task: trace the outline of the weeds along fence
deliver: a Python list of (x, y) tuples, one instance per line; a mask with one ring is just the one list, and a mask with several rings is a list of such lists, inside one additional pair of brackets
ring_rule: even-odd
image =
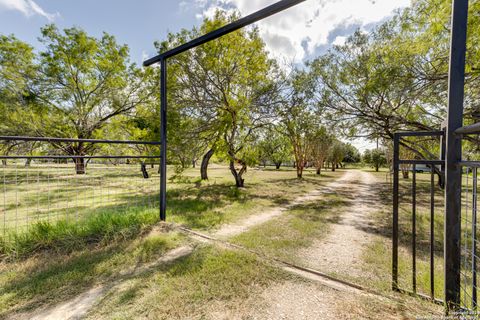
[[(132, 211), (159, 210), (159, 163), (158, 148), (159, 142), (106, 140), (17, 137), (0, 137), (2, 150), (9, 150), (0, 154), (0, 237), (8, 242), (39, 223), (56, 223), (60, 221), (68, 223), (76, 223), (94, 214), (108, 213), (119, 214)], [(77, 150), (79, 149), (90, 150), (89, 155), (78, 155), (52, 154), (57, 150)], [(29, 149), (30, 154), (20, 154)], [(34, 144), (35, 148), (26, 148)]]

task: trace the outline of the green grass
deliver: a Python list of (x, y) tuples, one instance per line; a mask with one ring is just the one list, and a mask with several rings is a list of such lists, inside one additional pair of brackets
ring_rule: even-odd
[[(103, 172), (105, 180), (100, 195), (91, 206), (88, 201), (80, 207), (68, 206), (71, 211), (55, 211), (76, 197), (88, 199), (86, 192), (98, 191), (98, 186), (85, 177), (80, 177), (85, 184), (81, 187), (62, 188), (62, 184), (51, 184), (34, 193), (25, 185), (17, 186), (22, 198), (17, 209), (26, 208), (30, 205), (50, 206), (53, 211), (40, 220), (31, 219), (27, 228), (18, 233), (8, 232), (0, 242), (0, 254), (4, 256), (0, 261), (0, 317), (34, 309), (45, 304), (52, 304), (69, 299), (100, 283), (115, 281), (125, 270), (155, 259), (167, 251), (185, 242), (184, 238), (175, 233), (162, 233), (153, 236), (148, 233), (158, 221), (158, 209), (142, 205), (152, 194), (128, 178), (122, 170)], [(190, 169), (183, 174), (189, 179), (168, 183), (168, 221), (182, 224), (203, 231), (216, 228), (223, 223), (234, 221), (269, 208), (287, 204), (294, 199), (342, 175), (343, 171), (323, 173), (321, 177), (307, 170), (303, 180), (296, 179), (294, 169), (270, 170), (250, 169), (246, 177), (246, 188), (238, 189), (232, 186), (230, 174), (226, 168), (213, 166), (210, 171), (210, 181), (198, 182), (198, 171)], [(229, 301), (244, 298), (249, 292), (258, 290), (279, 277), (277, 271), (247, 254), (210, 248), (206, 248), (177, 264), (159, 268), (160, 272), (143, 274), (126, 282), (137, 284), (118, 298), (125, 304), (137, 299), (137, 287), (142, 288), (147, 284), (155, 287), (151, 294), (175, 296), (168, 305), (158, 304), (168, 310), (170, 315), (180, 314), (178, 310), (193, 312), (192, 306), (184, 301), (191, 301), (200, 305), (216, 297)], [(292, 209), (289, 226), (300, 233), (314, 232), (313, 228), (321, 224), (313, 214), (316, 208), (299, 208)], [(143, 183), (158, 183), (157, 176)], [(156, 296), (149, 304), (157, 304), (160, 299)], [(135, 192), (127, 195), (129, 188), (139, 188)], [(124, 184), (132, 184), (122, 190)], [(132, 308), (134, 312), (146, 312)], [(108, 194), (104, 188), (110, 188)], [(71, 172), (63, 178), (70, 177)]]
[[(372, 214), (373, 219), (379, 238), (368, 246), (363, 255), (364, 270), (375, 270), (369, 277), (356, 280), (366, 285), (373, 285), (377, 288), (386, 291), (391, 291), (392, 253), (391, 243), (392, 229), (392, 198), (390, 185), (384, 180), (384, 184), (378, 184), (379, 199), (383, 199), (383, 208)], [(430, 173), (417, 175), (416, 241), (417, 251), (416, 257), (417, 273), (417, 292), (430, 296)], [(398, 263), (399, 273), (399, 285), (402, 289), (412, 291), (412, 274), (413, 266), (411, 249), (413, 236), (412, 232), (411, 175), (409, 179), (400, 179), (399, 233), (399, 259)], [(443, 191), (435, 184), (435, 199), (436, 213), (434, 217), (434, 249), (434, 275), (435, 298), (443, 299), (444, 276), (443, 261)], [(378, 178), (384, 178), (383, 174), (377, 173)]]
[(145, 262), (151, 261), (186, 241), (182, 235), (175, 233), (152, 232), (136, 239), (119, 241), (110, 245), (96, 246), (89, 246), (80, 251), (69, 254), (49, 253), (45, 252), (27, 260), (14, 263), (0, 263), (0, 317), (20, 311), (29, 311), (43, 304), (64, 301), (81, 293), (97, 284), (111, 282), (122, 277), (121, 273)]
[(241, 245), (271, 257), (279, 258), (291, 262), (298, 262), (297, 257), (298, 249), (309, 247), (315, 240), (320, 239), (328, 234), (329, 224), (338, 222), (338, 216), (335, 212), (335, 209), (345, 204), (345, 201), (334, 195), (325, 195), (322, 200), (317, 200), (303, 204), (297, 205), (284, 212), (282, 216), (253, 228), (246, 232), (234, 237), (230, 241)]
[(89, 313), (89, 319), (120, 319), (143, 318), (168, 319), (182, 319), (195, 318), (202, 319), (212, 306), (212, 303), (224, 303), (224, 306), (232, 306), (253, 297), (270, 284), (280, 282), (290, 277), (281, 271), (260, 261), (253, 255), (246, 253), (207, 246), (196, 250), (193, 254), (178, 261), (174, 264), (162, 266), (154, 272), (131, 280), (120, 290), (111, 292), (98, 307)]
[(168, 220), (198, 230), (208, 230), (217, 228), (220, 224), (229, 223), (256, 213), (274, 207), (284, 205), (298, 197), (342, 175), (345, 171), (323, 173), (319, 176), (315, 174), (313, 170), (307, 170), (303, 179), (297, 179), (293, 169), (287, 168), (278, 171), (270, 169), (250, 169), (245, 176), (246, 188), (238, 189), (232, 185), (232, 180), (227, 168), (223, 167), (212, 167), (209, 172), (210, 180), (201, 182), (195, 181), (197, 171), (188, 170), (184, 175), (190, 177), (193, 182), (180, 184), (176, 183), (169, 185), (167, 214)]
[(55, 223), (39, 222), (31, 226), (27, 232), (9, 235), (9, 241), (5, 241), (0, 238), (0, 254), (7, 256), (9, 258), (23, 258), (34, 253), (42, 251), (54, 251), (60, 253), (68, 253), (85, 247), (90, 244), (104, 242), (109, 242), (133, 238), (138, 235), (148, 227), (158, 222), (159, 219), (157, 210), (138, 210), (131, 208), (128, 212), (119, 214), (114, 211), (105, 211), (90, 215), (77, 222), (71, 221), (59, 221)]
[[(0, 255), (23, 257), (42, 250), (70, 251), (86, 243), (103, 241), (113, 237), (127, 237), (136, 233), (139, 225), (155, 223), (158, 209), (158, 175), (151, 168), (152, 177), (146, 180), (140, 177), (136, 165), (107, 167), (90, 165), (89, 174), (82, 176), (75, 175), (73, 168), (64, 165), (57, 168), (42, 166), (26, 168), (4, 167), (3, 172), (6, 176), (8, 190), (4, 191), (3, 217), (0, 216), (0, 227), (3, 219), (3, 233), (0, 229)], [(250, 169), (246, 175), (246, 188), (238, 189), (233, 186), (228, 168), (211, 165), (209, 181), (198, 181), (198, 170), (190, 169), (183, 173), (185, 179), (168, 183), (168, 206), (167, 217), (168, 221), (178, 223), (188, 227), (204, 231), (216, 228), (221, 224), (231, 222), (263, 210), (285, 204), (303, 194), (338, 177), (343, 172), (325, 173), (318, 177), (312, 170), (306, 170), (304, 179), (297, 179), (293, 169), (287, 168), (278, 171), (269, 169)], [(9, 180), (15, 180), (15, 184), (8, 184)], [(173, 171), (169, 168), (170, 177)]]

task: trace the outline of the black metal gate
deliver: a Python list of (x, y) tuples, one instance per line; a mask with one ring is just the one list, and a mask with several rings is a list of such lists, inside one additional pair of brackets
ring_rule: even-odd
[[(436, 248), (435, 237), (439, 230), (435, 230), (435, 218), (439, 213), (435, 203), (435, 194), (437, 186), (435, 182), (435, 175), (438, 174), (441, 181), (444, 170), (445, 159), (441, 155), (438, 159), (402, 159), (400, 155), (401, 147), (411, 148), (404, 139), (408, 137), (423, 137), (440, 138), (439, 145), (443, 147), (444, 131), (434, 131), (432, 132), (402, 132), (394, 134), (393, 183), (393, 200), (392, 259), (392, 288), (397, 291), (412, 293), (420, 296), (436, 300), (435, 278), (439, 276), (435, 274), (435, 256), (442, 248)], [(429, 288), (417, 288), (417, 268), (418, 244), (419, 240), (423, 242), (428, 241), (429, 250), (421, 250), (422, 254), (430, 256), (424, 261), (428, 266)], [(405, 264), (405, 257), (399, 258), (399, 250), (400, 244), (404, 244), (403, 248), (407, 249), (410, 245), (411, 260), (409, 264), (411, 271), (410, 283), (400, 281), (399, 275), (405, 278), (399, 269), (399, 261)], [(419, 211), (418, 188), (417, 173), (426, 171), (430, 174), (428, 178), (421, 181), (428, 191), (428, 200), (426, 204), (428, 210)], [(429, 230), (426, 239), (417, 239), (417, 221), (419, 213), (423, 215), (421, 220), (428, 219)], [(411, 181), (400, 184), (400, 173), (402, 165), (407, 167), (408, 172), (412, 174)], [(401, 211), (406, 215), (400, 215)]]
[[(461, 193), (460, 198), (454, 198), (444, 190), (444, 180), (446, 175), (445, 156), (446, 152), (445, 131), (434, 131), (432, 132), (399, 132), (394, 135), (393, 187), (392, 272), (392, 286), (393, 290), (414, 294), (438, 302), (442, 302), (448, 277), (452, 277), (446, 266), (452, 256), (460, 256), (460, 265), (454, 274), (458, 274), (459, 306), (465, 310), (476, 310), (478, 293), (477, 278), (479, 256), (477, 251), (478, 235), (479, 231), (477, 213), (478, 168), (480, 168), (480, 161), (459, 161), (457, 164), (461, 171), (461, 179), (458, 187)], [(438, 142), (441, 151), (438, 159), (401, 159), (401, 148), (413, 148), (406, 140), (410, 137), (421, 137), (440, 138)], [(461, 204), (459, 216), (461, 234), (456, 252), (448, 254), (445, 246), (448, 225), (444, 213), (446, 203), (457, 201)], [(455, 131), (455, 135), (461, 140), (468, 135), (480, 133), (480, 123), (472, 126), (463, 127)], [(424, 270), (428, 265), (428, 289), (424, 280), (421, 287), (418, 283), (418, 265), (420, 260)], [(400, 179), (401, 165), (408, 165), (412, 176), (410, 180)], [(419, 220), (428, 226), (428, 230), (418, 230)], [(420, 171), (427, 171), (428, 179), (423, 175), (419, 177)], [(423, 197), (418, 196), (423, 190)], [(425, 247), (428, 240), (428, 251)], [(442, 287), (435, 286), (443, 283)], [(429, 192), (425, 198), (425, 191)], [(404, 274), (411, 271), (411, 275)], [(419, 184), (423, 185), (420, 189)]]

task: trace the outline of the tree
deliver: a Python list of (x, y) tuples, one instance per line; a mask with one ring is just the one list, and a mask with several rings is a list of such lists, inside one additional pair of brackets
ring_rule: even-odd
[[(170, 60), (172, 71), (175, 76), (171, 88), (172, 95), (170, 98), (181, 114), (198, 120), (198, 125), (191, 129), (201, 137), (207, 137), (207, 150), (213, 149), (221, 156), (226, 158), (237, 187), (244, 187), (244, 174), (249, 166), (256, 162), (252, 148), (256, 131), (266, 125), (272, 116), (271, 109), (275, 102), (275, 88), (271, 73), (275, 64), (268, 57), (264, 44), (255, 28), (240, 30), (191, 50)], [(158, 45), (161, 51), (218, 28), (238, 18), (238, 14), (228, 15), (218, 10), (212, 19), (205, 19), (199, 30), (184, 31), (175, 35), (169, 35), (169, 40)]]
[(315, 165), (316, 169), (316, 174), (319, 175), (321, 174), (321, 170), (324, 165), (324, 163), (328, 157), (331, 150), (331, 146), (334, 139), (333, 135), (329, 134), (323, 125), (316, 130), (313, 131), (309, 138), (311, 141), (312, 146), (310, 155), (311, 159)]
[[(105, 33), (100, 39), (89, 36), (83, 30), (76, 28), (65, 29), (62, 34), (54, 25), (48, 25), (42, 29), (40, 41), (46, 47), (40, 54), (38, 60), (38, 77), (32, 92), (40, 103), (48, 107), (48, 115), (32, 125), (38, 133), (44, 136), (69, 137), (84, 139), (95, 138), (97, 132), (106, 126), (114, 117), (131, 113), (136, 107), (150, 99), (152, 90), (147, 86), (154, 80), (151, 69), (140, 69), (129, 62), (128, 47), (124, 45), (118, 45), (114, 37)], [(84, 156), (94, 151), (95, 145), (80, 142), (78, 143), (54, 143), (55, 147), (68, 155), (77, 156)], [(77, 174), (85, 174), (85, 163), (83, 158), (75, 159)]]
[(280, 127), (284, 135), (289, 139), (292, 146), (295, 162), (297, 177), (302, 179), (304, 167), (310, 158), (315, 140), (311, 138), (321, 125), (319, 117), (313, 104), (312, 86), (311, 79), (306, 71), (294, 70), (285, 82), (286, 84), (283, 90), (283, 102), (279, 107), (277, 112), (280, 123)]
[[(32, 130), (32, 123), (36, 121), (41, 113), (41, 106), (35, 103), (35, 98), (31, 91), (33, 84), (33, 80), (38, 74), (38, 66), (34, 63), (35, 55), (32, 46), (21, 41), (12, 35), (8, 36), (0, 35), (0, 131), (1, 135), (12, 136), (35, 134)], [(0, 149), (3, 155), (9, 155), (10, 152), (20, 149), (27, 154), (31, 154), (39, 147), (39, 143), (10, 141), (0, 144)], [(5, 159), (1, 161), (5, 166), (7, 162)]]
[(371, 150), (365, 150), (363, 157), (363, 162), (374, 167), (376, 172), (378, 172), (380, 167), (386, 164), (387, 163), (385, 155), (385, 153), (379, 149), (375, 149)]
[(361, 161), (361, 156), (357, 148), (352, 145), (353, 144), (347, 143), (344, 145), (345, 149), (345, 156), (343, 160), (344, 163), (357, 163)]
[(263, 132), (263, 139), (259, 142), (257, 147), (259, 150), (259, 157), (260, 163), (264, 163), (264, 167), (268, 161), (274, 164), (277, 170), (279, 170), (282, 164), (290, 160), (292, 155), (292, 148), (289, 140), (274, 127), (268, 129)]
[(335, 171), (337, 167), (341, 164), (343, 159), (344, 159), (346, 152), (344, 143), (338, 140), (334, 140), (330, 148), (329, 153), (328, 159), (332, 166), (331, 171)]

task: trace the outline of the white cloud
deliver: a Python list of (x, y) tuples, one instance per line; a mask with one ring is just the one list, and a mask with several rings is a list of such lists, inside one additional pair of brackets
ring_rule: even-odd
[[(278, 14), (270, 17), (258, 23), (262, 37), (266, 42), (269, 50), (300, 61), (313, 54), (318, 48), (334, 44), (341, 44), (355, 28), (364, 28), (368, 25), (380, 22), (392, 14), (395, 9), (405, 7), (410, 4), (410, 0), (307, 0), (307, 1)], [(234, 8), (238, 9), (243, 16), (247, 15), (276, 2), (278, 0), (193, 0), (195, 4), (202, 9), (202, 14), (197, 17), (210, 16), (218, 8), (230, 10)]]
[(34, 15), (39, 15), (45, 17), (47, 20), (52, 21), (59, 16), (59, 13), (49, 13), (40, 7), (37, 3), (32, 0), (0, 0), (0, 10), (13, 10), (18, 11), (25, 15), (26, 17), (30, 17)]
[(344, 44), (345, 44), (345, 43), (347, 39), (347, 37), (343, 36), (337, 36), (333, 42), (332, 41), (332, 45), (340, 45), (340, 46)]

